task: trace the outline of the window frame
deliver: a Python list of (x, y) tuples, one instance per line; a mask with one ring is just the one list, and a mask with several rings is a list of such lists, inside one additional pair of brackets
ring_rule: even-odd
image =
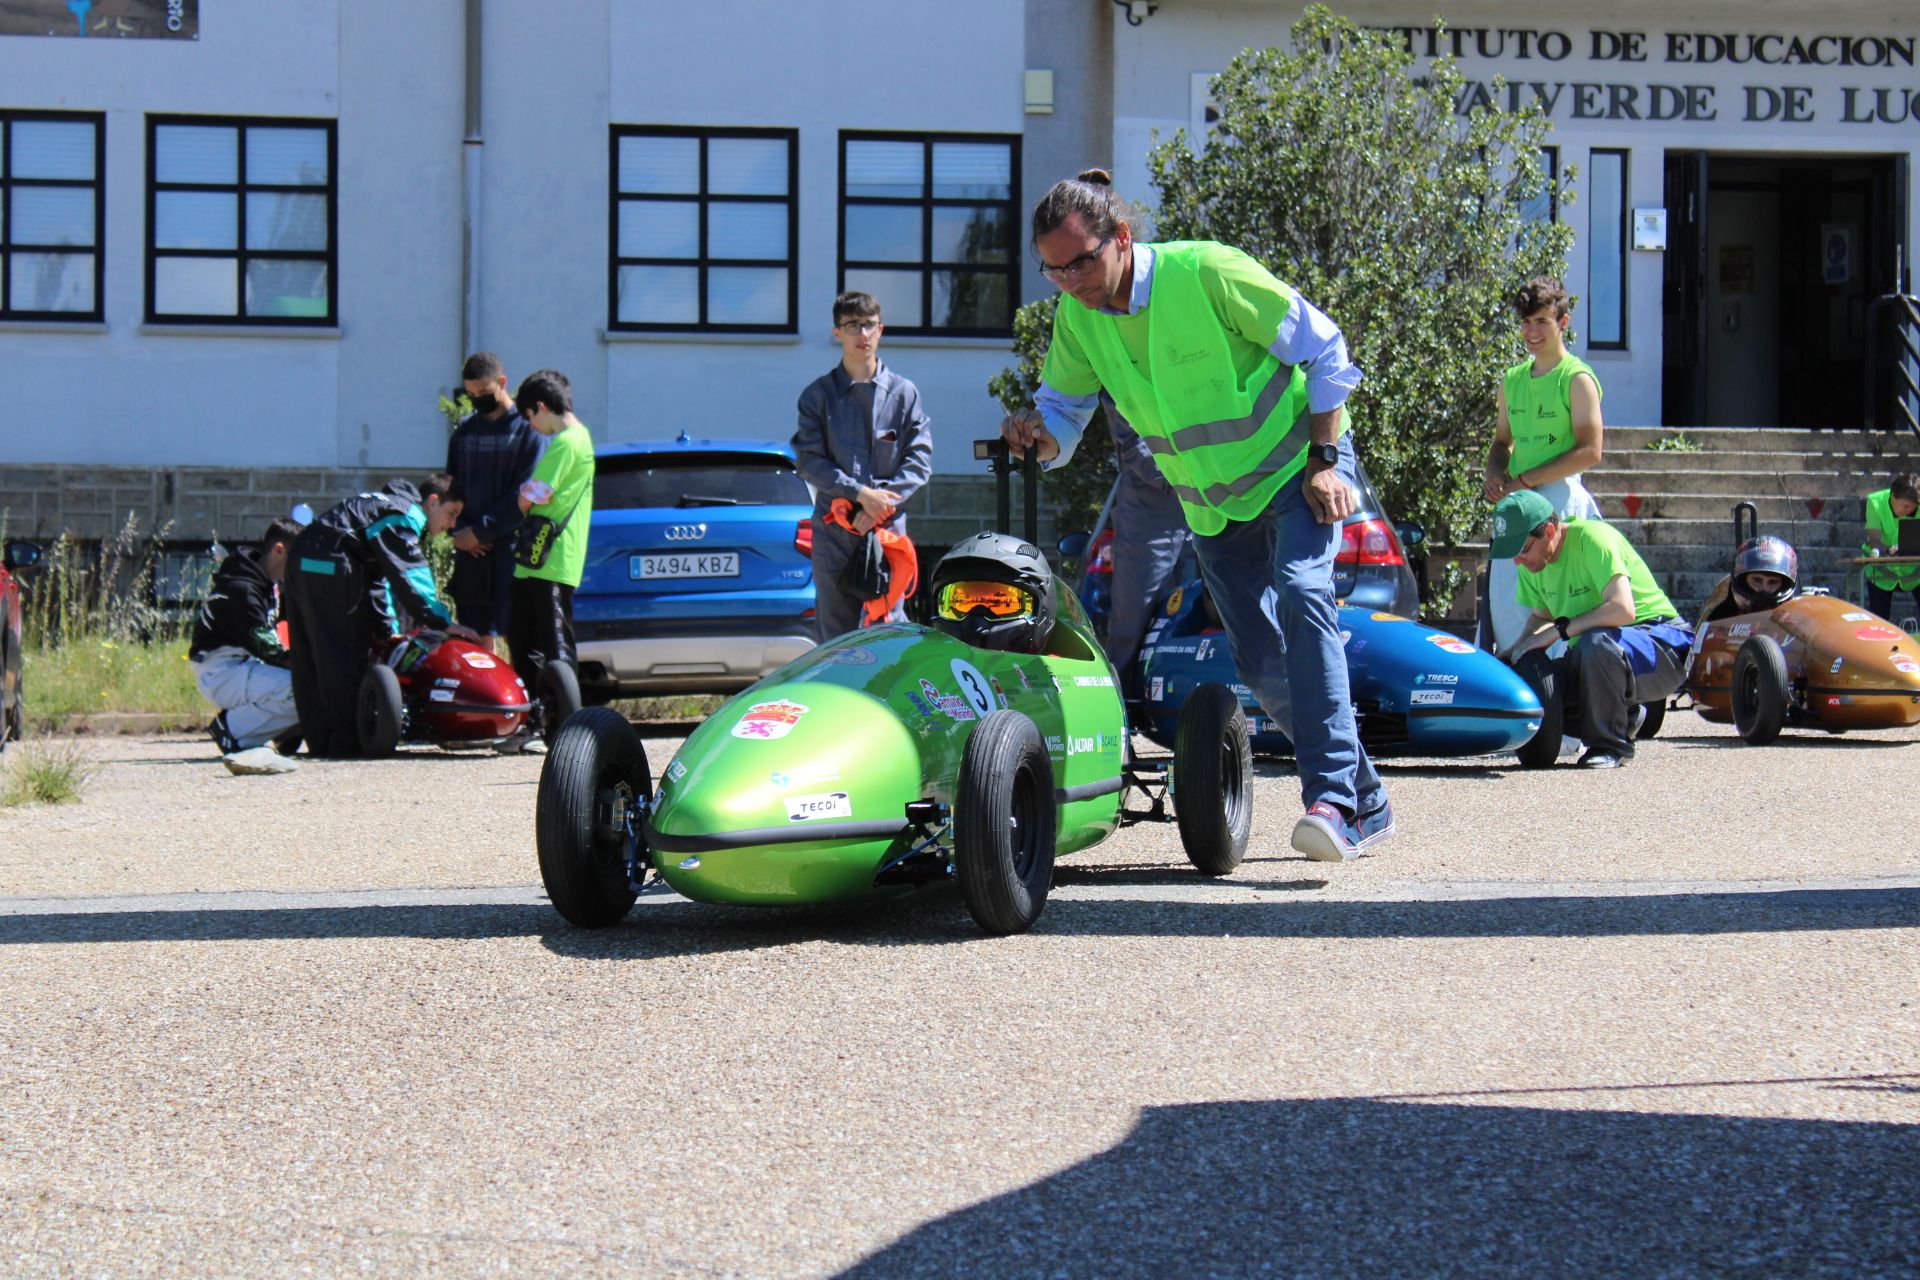
[[(6, 202), (0, 217), (0, 322), (36, 322), (95, 324), (104, 323), (106, 240), (106, 116), (104, 112), (74, 111), (0, 108), (0, 201)], [(11, 195), (15, 188), (72, 188), (90, 186), (93, 190), (94, 237), (89, 252), (94, 260), (93, 305), (90, 311), (28, 310), (11, 308), (13, 254), (17, 252), (48, 252), (78, 255), (80, 251), (74, 246), (16, 243), (13, 239), (15, 222)], [(64, 123), (91, 123), (94, 127), (94, 175), (92, 180), (21, 178), (11, 176), (14, 162), (13, 124), (18, 121), (50, 121)]]
[[(607, 327), (609, 332), (792, 335), (798, 333), (799, 222), (799, 130), (792, 128), (641, 124), (613, 124), (609, 127)], [(698, 193), (623, 193), (620, 189), (620, 141), (626, 137), (670, 137), (699, 139)], [(709, 271), (713, 268), (769, 268), (780, 266), (787, 271), (787, 318), (784, 324), (730, 324), (709, 322)], [(619, 273), (626, 266), (692, 267), (698, 271), (698, 319), (692, 322), (622, 321), (619, 316)], [(739, 139), (770, 139), (787, 143), (787, 192), (784, 196), (708, 192), (710, 138)], [(709, 207), (716, 203), (780, 204), (788, 210), (785, 260), (718, 258), (709, 256)], [(622, 202), (695, 203), (698, 207), (696, 257), (621, 256), (620, 215)]]
[[(848, 269), (902, 271), (917, 269), (921, 277), (921, 313), (914, 323), (903, 323), (885, 316), (888, 334), (910, 336), (1012, 338), (1014, 317), (1022, 302), (1020, 273), (1025, 261), (1018, 238), (1023, 135), (1014, 133), (865, 130), (839, 131), (837, 191), (837, 292), (845, 292)], [(976, 207), (984, 205), (1003, 205), (1012, 234), (1005, 265), (998, 267), (923, 258), (917, 263), (848, 258), (847, 217), (849, 206), (920, 207), (923, 251), (932, 252), (934, 210), (941, 207)], [(1000, 143), (1009, 149), (1009, 194), (1005, 199), (934, 196), (933, 149), (936, 143)], [(849, 142), (919, 142), (922, 146), (922, 195), (911, 197), (848, 196), (847, 191), (847, 158)], [(1004, 328), (932, 326), (933, 275), (942, 271), (961, 271), (984, 275), (1003, 274), (1006, 281), (1008, 313)]]
[[(1597, 205), (1596, 185), (1600, 180), (1596, 158), (1602, 156), (1617, 156), (1620, 164), (1618, 191), (1620, 217), (1616, 228), (1618, 251), (1618, 297), (1619, 323), (1617, 340), (1600, 340), (1589, 327), (1583, 340), (1589, 350), (1626, 351), (1629, 346), (1631, 236), (1630, 177), (1630, 149), (1623, 147), (1597, 147), (1589, 149), (1589, 180), (1588, 201), (1590, 209)], [(1593, 294), (1595, 281), (1593, 251), (1596, 243), (1594, 222), (1590, 216), (1588, 224), (1587, 259), (1587, 293)]]
[[(338, 119), (330, 117), (150, 113), (145, 116), (144, 322), (155, 325), (216, 325), (242, 327), (331, 328), (339, 326), (339, 200)], [(247, 182), (247, 129), (317, 129), (324, 132), (327, 158), (326, 211), (327, 247), (323, 250), (256, 250), (247, 248), (247, 196), (252, 193), (315, 194), (316, 188), (310, 185)], [(155, 244), (157, 197), (163, 190), (231, 194), (236, 202), (235, 246), (231, 249), (159, 249)], [(165, 127), (223, 128), (237, 130), (236, 177), (234, 183), (159, 183), (156, 172), (158, 129)], [(157, 262), (162, 258), (234, 259), (238, 292), (236, 310), (233, 314), (157, 312), (155, 292)], [(323, 316), (253, 315), (246, 310), (245, 285), (249, 261), (322, 261), (327, 271), (327, 310)]]

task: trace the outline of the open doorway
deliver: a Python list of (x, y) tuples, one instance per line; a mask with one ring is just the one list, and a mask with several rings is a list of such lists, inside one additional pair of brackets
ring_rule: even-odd
[(1691, 152), (1669, 153), (1665, 172), (1670, 235), (1665, 274), (1663, 421), (1666, 425), (1857, 428), (1865, 418), (1866, 309), (1875, 297), (1904, 289), (1907, 168), (1905, 156), (1777, 156)]

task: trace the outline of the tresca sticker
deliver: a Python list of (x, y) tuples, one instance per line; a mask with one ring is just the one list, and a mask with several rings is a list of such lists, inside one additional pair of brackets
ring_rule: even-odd
[(745, 739), (771, 740), (785, 737), (802, 716), (810, 709), (806, 706), (788, 700), (753, 704), (730, 731), (733, 737)]

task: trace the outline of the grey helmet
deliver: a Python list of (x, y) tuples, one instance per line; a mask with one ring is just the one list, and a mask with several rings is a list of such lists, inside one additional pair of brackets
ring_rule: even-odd
[(933, 593), (933, 626), (972, 646), (1007, 652), (1041, 653), (1047, 645), (1058, 614), (1054, 576), (1041, 550), (1019, 537), (994, 531), (969, 536), (949, 550), (936, 565), (931, 581)]

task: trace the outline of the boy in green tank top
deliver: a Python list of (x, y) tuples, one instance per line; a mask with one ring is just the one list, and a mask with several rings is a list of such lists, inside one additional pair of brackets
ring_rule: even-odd
[[(1590, 365), (1566, 351), (1569, 297), (1557, 278), (1537, 277), (1527, 282), (1510, 300), (1529, 357), (1506, 370), (1497, 392), (1495, 433), (1485, 466), (1485, 497), (1492, 504), (1525, 488), (1541, 493), (1561, 517), (1599, 518), (1600, 510), (1582, 483), (1581, 473), (1602, 461), (1603, 441), (1599, 383)], [(1497, 651), (1509, 650), (1519, 637), (1528, 612), (1516, 600), (1516, 570), (1506, 558), (1491, 558), (1489, 565), (1489, 632), (1483, 625), (1483, 643)]]

